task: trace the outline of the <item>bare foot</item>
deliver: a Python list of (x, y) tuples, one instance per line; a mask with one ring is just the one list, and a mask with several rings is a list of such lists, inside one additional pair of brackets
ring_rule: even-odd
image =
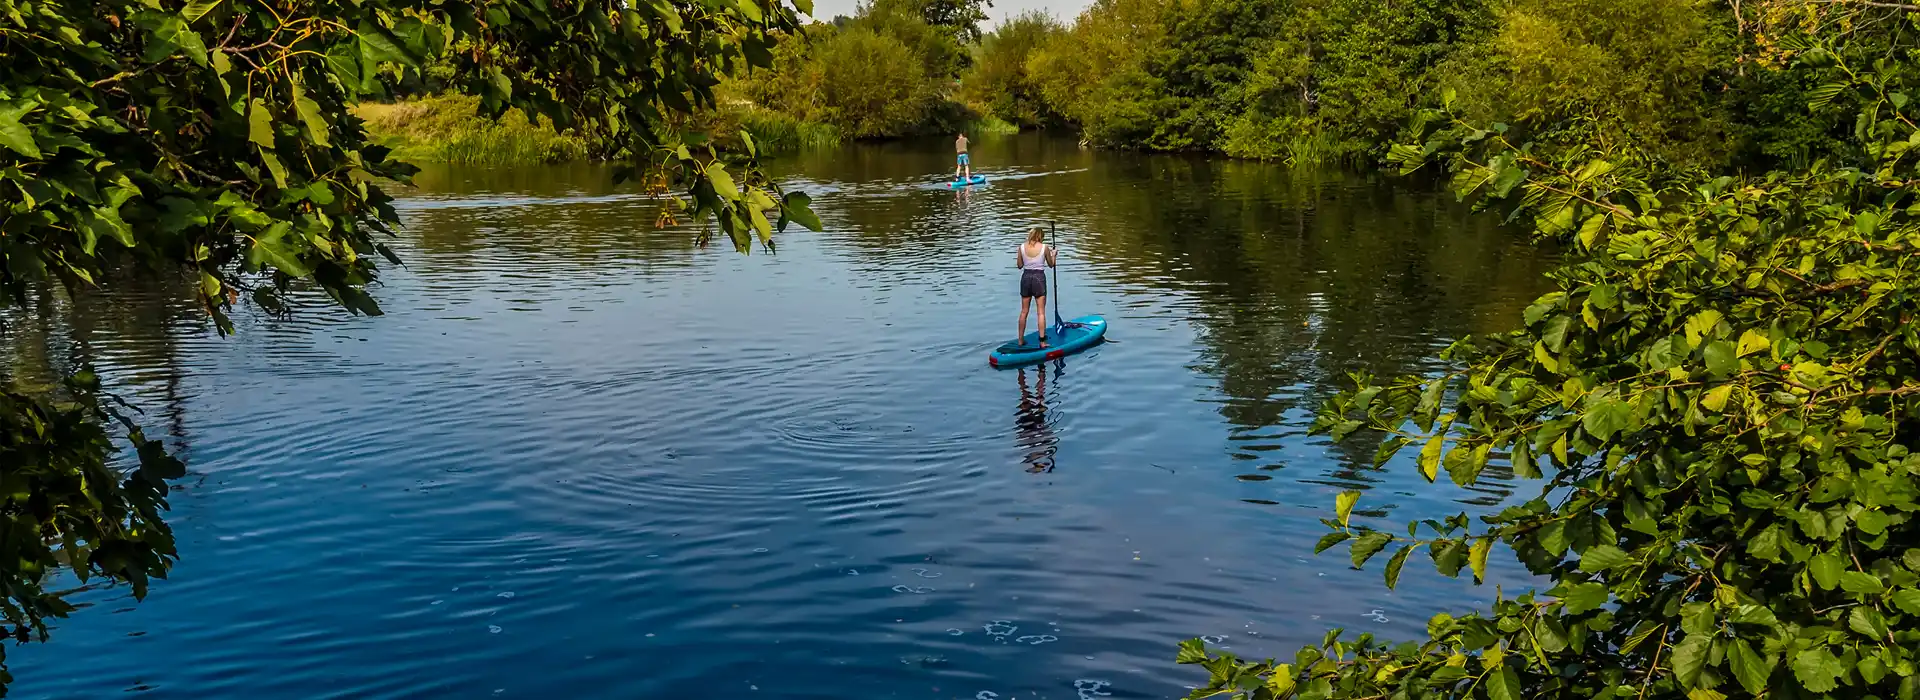
[(1050, 347), (1045, 337), (1041, 337), (1039, 341), (1039, 346), (1044, 349)]

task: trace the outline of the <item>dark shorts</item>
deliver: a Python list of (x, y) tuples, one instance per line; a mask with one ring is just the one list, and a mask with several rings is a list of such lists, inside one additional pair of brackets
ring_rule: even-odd
[(1021, 298), (1040, 297), (1047, 296), (1047, 282), (1045, 272), (1041, 270), (1023, 270), (1020, 283)]

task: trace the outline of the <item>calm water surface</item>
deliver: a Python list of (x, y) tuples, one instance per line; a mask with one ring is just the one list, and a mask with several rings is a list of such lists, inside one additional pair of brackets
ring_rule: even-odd
[[(192, 472), (172, 501), (182, 557), (173, 577), (138, 605), (122, 590), (93, 591), (49, 643), (9, 649), (16, 698), (95, 698), (134, 690), (148, 697), (1161, 698), (1181, 695), (1200, 675), (1171, 663), (1178, 640), (1205, 635), (1244, 655), (1288, 654), (1334, 626), (1411, 638), (1434, 611), (1480, 607), (1494, 593), (1413, 565), (1395, 593), (1336, 553), (1310, 554), (1338, 490), (1363, 488), (1362, 515), (1384, 525), (1500, 503), (1505, 481), (1474, 492), (1424, 483), (1404, 460), (1372, 470), (1372, 445), (1333, 445), (1305, 434), (1314, 409), (1351, 371), (1420, 372), (1452, 337), (1509, 327), (1540, 287), (1548, 256), (1442, 196), (1411, 192), (1379, 177), (1303, 173), (1255, 164), (1080, 151), (1067, 141), (1025, 137), (979, 143), (974, 160), (991, 184), (959, 195), (943, 187), (946, 144), (860, 146), (772, 164), (785, 183), (813, 194), (827, 231), (784, 234), (776, 254), (697, 246), (689, 229), (653, 230), (656, 207), (592, 167), (429, 171), (402, 203), (404, 268), (391, 269), (376, 294), (389, 315), (357, 319), (315, 304), (291, 319), (243, 318), (237, 337), (217, 338), (176, 288), (148, 286), (83, 300), (24, 334), (97, 361), (160, 430), (186, 445)], [(1014, 250), (1028, 226), (1057, 222), (1064, 312), (1107, 314), (1114, 342), (1047, 367), (995, 372), (984, 355), (1016, 330)]]

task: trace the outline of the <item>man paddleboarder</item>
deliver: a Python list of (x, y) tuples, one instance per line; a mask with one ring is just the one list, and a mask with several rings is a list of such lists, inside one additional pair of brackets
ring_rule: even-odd
[(957, 160), (955, 173), (957, 182), (968, 182), (971, 178), (970, 162), (968, 151), (968, 139), (963, 132), (958, 134), (956, 141)]

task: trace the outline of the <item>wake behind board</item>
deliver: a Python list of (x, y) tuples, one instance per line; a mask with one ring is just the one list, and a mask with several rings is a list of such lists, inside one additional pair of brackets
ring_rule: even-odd
[(1107, 324), (1103, 317), (1098, 315), (1089, 315), (1067, 321), (1064, 328), (1053, 328), (1048, 337), (1049, 347), (1040, 348), (1038, 332), (1030, 333), (1021, 339), (1004, 343), (989, 354), (989, 365), (998, 368), (1008, 368), (1056, 359), (1085, 350), (1098, 344), (1103, 340)]
[(957, 189), (968, 186), (984, 184), (988, 178), (984, 175), (974, 175), (970, 178), (965, 180), (955, 179), (949, 183), (949, 189)]

